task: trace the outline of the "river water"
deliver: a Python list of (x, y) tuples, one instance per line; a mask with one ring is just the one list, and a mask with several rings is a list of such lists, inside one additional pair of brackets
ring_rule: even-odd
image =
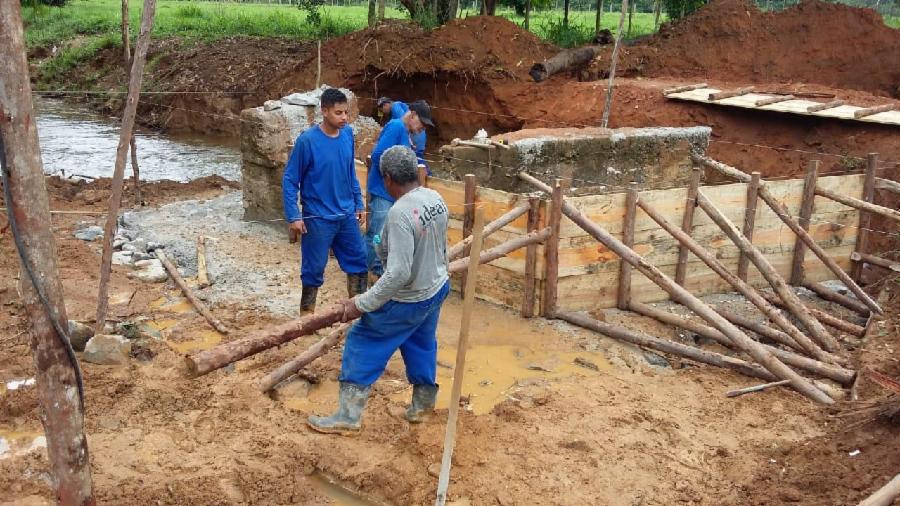
[[(120, 128), (116, 120), (59, 100), (35, 97), (35, 105), (43, 164), (45, 173), (68, 176), (111, 177), (114, 168)], [(235, 182), (240, 179), (241, 158), (238, 139), (192, 135), (171, 135), (140, 129), (136, 133), (137, 153), (141, 179), (150, 181), (165, 179), (184, 182), (205, 176), (218, 175)], [(131, 178), (130, 157), (125, 172), (126, 177)]]

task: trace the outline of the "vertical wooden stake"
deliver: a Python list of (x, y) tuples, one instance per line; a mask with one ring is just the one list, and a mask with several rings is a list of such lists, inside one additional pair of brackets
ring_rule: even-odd
[(425, 165), (419, 164), (417, 167), (417, 171), (418, 179), (420, 186), (427, 188), (428, 186), (428, 179), (427, 170)]
[(113, 243), (123, 191), (125, 160), (129, 147), (129, 142), (133, 133), (136, 114), (144, 67), (149, 44), (156, 4), (156, 0), (145, 0), (140, 30), (131, 67), (127, 99), (123, 117), (116, 157), (109, 202), (109, 208), (104, 231), (96, 321), (96, 329), (101, 332), (105, 324), (108, 302), (108, 285), (110, 274)]
[(456, 436), (460, 397), (466, 358), (471, 318), (477, 284), (477, 277), (482, 246), (484, 217), (483, 209), (478, 208), (475, 212), (473, 241), (470, 253), (463, 304), (454, 375), (451, 392), (448, 419), (444, 442), (444, 446), (435, 505), (441, 506), (445, 504), (449, 485), (450, 471)]
[(205, 236), (199, 235), (197, 241), (197, 283), (199, 288), (209, 287), (210, 283), (208, 276), (206, 251), (205, 246)]
[[(870, 153), (867, 157), (867, 164), (864, 179), (864, 183), (862, 199), (866, 202), (873, 203), (876, 172), (878, 159), (878, 153)], [(855, 251), (859, 253), (866, 253), (868, 248), (868, 241), (869, 235), (868, 231), (871, 227), (871, 213), (864, 211), (860, 211), (859, 224), (857, 231), (857, 238), (855, 246)], [(852, 279), (858, 283), (860, 282), (864, 262), (860, 261), (854, 261), (852, 266), (851, 275)]]
[[(761, 172), (753, 172), (747, 187), (747, 195), (745, 213), (742, 233), (748, 240), (752, 244), (758, 200), (758, 193), (761, 177)], [(740, 279), (746, 282), (748, 277), (749, 258), (742, 250), (739, 255), (737, 274)]]
[(317, 42), (317, 61), (316, 80), (315, 89), (319, 89), (321, 82), (321, 38)]
[[(622, 243), (630, 249), (633, 247), (634, 237), (634, 225), (638, 199), (637, 183), (631, 183), (626, 193), (625, 212), (623, 220), (623, 236)], [(620, 310), (628, 310), (631, 302), (631, 281), (632, 267), (630, 263), (620, 258), (619, 279), (617, 297), (617, 305)]]
[[(690, 182), (687, 192), (685, 206), (682, 223), (682, 230), (690, 236), (692, 231), (693, 221), (697, 204), (696, 200), (702, 173), (700, 167), (693, 167)], [(676, 267), (675, 282), (683, 287), (686, 275), (689, 250), (685, 245), (681, 244), (679, 248)]]
[(542, 315), (546, 318), (554, 318), (557, 308), (557, 301), (558, 289), (560, 228), (562, 213), (562, 205), (565, 188), (564, 181), (556, 178), (551, 196), (551, 200), (547, 223), (551, 230), (551, 234), (545, 244), (545, 265), (544, 288), (542, 300)]
[[(526, 318), (534, 317), (535, 289), (536, 281), (535, 277), (536, 273), (537, 255), (537, 243), (526, 246), (525, 274), (524, 287), (524, 296), (522, 308), (522, 316)], [(533, 196), (529, 198), (530, 207), (527, 220), (527, 234), (538, 230), (540, 222), (540, 197)]]
[[(475, 174), (466, 174), (463, 179), (464, 181), (464, 198), (463, 221), (463, 238), (469, 237), (472, 233), (475, 215), (475, 204), (477, 196), (477, 180)], [(461, 294), (464, 298), (467, 283), (466, 280), (467, 273), (461, 274), (461, 284), (460, 286)], [(463, 256), (467, 256), (471, 249), (471, 245), (464, 250)]]
[[(798, 219), (798, 224), (804, 231), (808, 232), (811, 217), (814, 211), (815, 197), (815, 189), (817, 183), (819, 160), (810, 160), (805, 178), (800, 211)], [(798, 235), (795, 242), (791, 271), (789, 280), (790, 284), (797, 286), (801, 285), (804, 279), (804, 263), (806, 247), (802, 239)]]
[(625, 16), (628, 10), (628, 0), (622, 0), (622, 9), (612, 53), (606, 99), (602, 117), (601, 128), (607, 128), (612, 104), (612, 100), (614, 81), (617, 62), (617, 57), (623, 33)]
[(38, 401), (41, 407), (41, 420), (46, 436), (49, 471), (58, 503), (64, 506), (94, 505), (89, 453), (84, 431), (83, 390), (78, 364), (67, 337), (68, 323), (57, 259), (57, 250), (51, 223), (48, 194), (46, 189), (32, 98), (22, 21), (19, 1), (3, 0), (0, 4), (0, 128), (0, 167), (2, 171), (4, 204), (21, 267), (18, 289), (22, 297), (30, 329)]

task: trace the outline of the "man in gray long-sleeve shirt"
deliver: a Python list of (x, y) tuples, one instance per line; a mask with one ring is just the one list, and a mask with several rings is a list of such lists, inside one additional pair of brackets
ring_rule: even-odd
[(408, 379), (413, 386), (412, 402), (406, 413), (406, 419), (413, 423), (421, 422), (434, 408), (438, 387), (436, 381), (437, 326), (441, 305), (449, 293), (447, 245), (448, 208), (439, 193), (418, 185), (416, 154), (407, 147), (396, 146), (385, 151), (380, 161), (385, 187), (396, 201), (389, 211), (376, 251), (385, 267), (383, 275), (368, 291), (344, 302), (343, 322), (362, 317), (348, 332), (343, 352), (338, 411), (330, 417), (309, 416), (308, 423), (315, 431), (330, 433), (344, 433), (360, 431), (361, 417), (371, 386), (383, 372), (390, 357), (399, 348), (405, 364)]

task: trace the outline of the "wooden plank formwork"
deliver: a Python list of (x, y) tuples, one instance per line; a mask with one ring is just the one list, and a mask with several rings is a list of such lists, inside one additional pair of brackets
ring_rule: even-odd
[[(619, 257), (605, 248), (564, 216), (560, 228), (558, 306), (559, 311), (576, 311), (616, 307), (620, 266)], [(855, 249), (860, 211), (817, 195), (808, 231), (816, 241), (846, 271), (851, 267), (850, 255)], [(526, 250), (522, 248), (485, 266), (477, 294), (481, 299), (513, 308), (521, 308), (526, 266)], [(768, 206), (757, 206), (753, 242), (784, 278), (790, 276), (796, 237)], [(634, 250), (666, 274), (675, 277), (680, 244), (639, 209), (635, 215)], [(567, 197), (567, 201), (618, 238), (622, 239), (625, 197), (625, 192), (578, 197)], [(708, 249), (733, 272), (737, 272), (740, 251), (704, 213), (696, 213), (690, 235)], [(748, 184), (743, 183), (700, 187), (701, 191), (734, 223), (744, 223)], [(732, 291), (728, 284), (692, 254), (686, 266), (685, 287), (697, 296)], [(462, 240), (463, 182), (429, 178), (429, 187), (442, 194), (450, 209), (449, 244)], [(640, 191), (639, 199), (652, 203), (656, 210), (675, 222), (683, 216), (688, 188)], [(485, 221), (491, 221), (527, 200), (527, 196), (478, 186), (476, 199), (485, 207)], [(795, 216), (799, 215), (803, 191), (803, 179), (767, 181), (768, 190)], [(820, 187), (861, 199), (863, 191), (863, 175), (819, 177)], [(633, 274), (631, 290), (632, 300), (644, 303), (667, 300), (669, 296), (641, 274)], [(527, 234), (527, 213), (485, 239), (485, 249)], [(814, 282), (832, 279), (834, 275), (813, 255), (806, 255), (803, 265), (807, 281)], [(538, 244), (534, 311), (540, 314), (544, 275), (544, 244)], [(756, 269), (749, 269), (748, 282), (755, 287), (765, 288), (769, 286)], [(541, 223), (546, 223), (550, 203), (545, 198), (540, 205)]]

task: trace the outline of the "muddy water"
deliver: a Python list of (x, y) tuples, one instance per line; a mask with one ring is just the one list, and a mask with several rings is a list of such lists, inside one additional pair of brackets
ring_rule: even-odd
[[(69, 176), (112, 177), (119, 137), (119, 125), (113, 119), (90, 112), (58, 100), (42, 98), (35, 98), (35, 105), (38, 115), (37, 124), (45, 173)], [(189, 181), (203, 176), (218, 175), (230, 180), (240, 180), (240, 157), (239, 143), (232, 139), (194, 135), (186, 136), (172, 136), (139, 129), (135, 135), (141, 180), (162, 180)], [(131, 174), (130, 161), (125, 170), (128, 178)]]

